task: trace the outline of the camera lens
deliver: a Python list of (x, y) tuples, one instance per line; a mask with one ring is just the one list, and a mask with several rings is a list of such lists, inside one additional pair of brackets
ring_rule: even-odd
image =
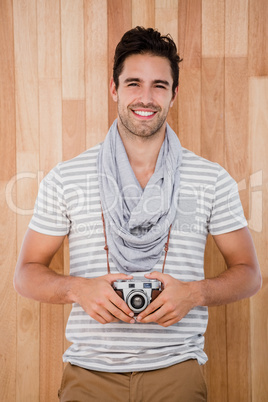
[(131, 292), (130, 292), (126, 300), (129, 307), (134, 313), (138, 313), (142, 311), (146, 308), (149, 303), (148, 296), (141, 290), (135, 290)]
[(139, 309), (143, 307), (145, 303), (144, 297), (141, 296), (141, 295), (138, 295), (134, 296), (131, 300), (131, 304), (135, 309)]

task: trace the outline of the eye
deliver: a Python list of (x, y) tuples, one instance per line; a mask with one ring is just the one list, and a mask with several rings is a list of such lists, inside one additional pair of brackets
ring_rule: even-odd
[(138, 86), (138, 83), (132, 82), (134, 83), (130, 83), (129, 82), (128, 87), (133, 87)]
[(167, 88), (163, 85), (159, 84), (158, 84), (157, 83), (156, 88), (165, 89)]

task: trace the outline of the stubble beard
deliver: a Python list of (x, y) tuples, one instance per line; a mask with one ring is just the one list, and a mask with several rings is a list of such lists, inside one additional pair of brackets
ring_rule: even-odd
[[(154, 117), (154, 121), (141, 121), (137, 123), (133, 121), (134, 118), (132, 110), (129, 106), (127, 109), (127, 113), (125, 113), (121, 110), (119, 102), (118, 104), (118, 115), (120, 122), (125, 134), (135, 136), (141, 138), (145, 140), (150, 139), (159, 133), (164, 124), (165, 124), (168, 112), (164, 113)], [(154, 106), (154, 110), (160, 113), (162, 109), (158, 107), (156, 109)], [(143, 108), (145, 106), (138, 105)], [(149, 105), (146, 106), (149, 108)]]

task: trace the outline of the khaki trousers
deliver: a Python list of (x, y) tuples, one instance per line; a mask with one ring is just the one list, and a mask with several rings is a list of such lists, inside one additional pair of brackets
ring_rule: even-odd
[(207, 391), (205, 382), (199, 366), (197, 360), (189, 360), (164, 369), (142, 372), (120, 373), (111, 373), (88, 370), (72, 365), (69, 362), (64, 370), (61, 387), (59, 391), (59, 398), (61, 402), (148, 402), (203, 402), (207, 400)]

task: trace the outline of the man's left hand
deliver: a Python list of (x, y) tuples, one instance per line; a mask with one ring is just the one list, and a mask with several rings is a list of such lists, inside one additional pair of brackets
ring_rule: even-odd
[(154, 272), (145, 275), (146, 278), (151, 279), (156, 279), (162, 282), (163, 286), (163, 290), (155, 300), (142, 312), (138, 316), (136, 320), (139, 322), (144, 323), (154, 322), (164, 327), (167, 327), (176, 323), (182, 319), (192, 308), (196, 306), (197, 296), (195, 282), (183, 282), (176, 279), (169, 275), (158, 272)]

